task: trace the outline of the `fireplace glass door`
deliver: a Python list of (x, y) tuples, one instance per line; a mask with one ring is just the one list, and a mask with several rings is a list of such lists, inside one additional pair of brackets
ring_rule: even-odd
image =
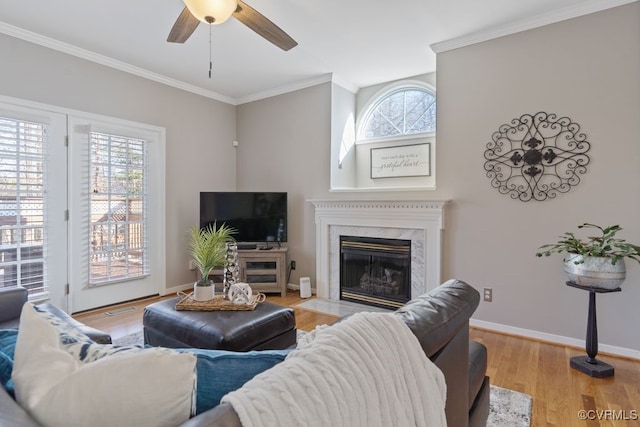
[(411, 279), (411, 240), (347, 236), (340, 236), (340, 299), (386, 308), (394, 309), (400, 307), (410, 299)]

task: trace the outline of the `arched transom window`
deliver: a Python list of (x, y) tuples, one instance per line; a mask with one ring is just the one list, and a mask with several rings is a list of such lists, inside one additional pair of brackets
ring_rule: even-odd
[(372, 106), (365, 117), (359, 139), (366, 139), (383, 138), (436, 132), (436, 95), (424, 88), (411, 86), (399, 88), (382, 95)]

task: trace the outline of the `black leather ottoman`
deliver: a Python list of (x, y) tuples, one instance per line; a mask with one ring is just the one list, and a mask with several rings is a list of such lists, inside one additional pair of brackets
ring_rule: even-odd
[(175, 311), (175, 305), (179, 298), (174, 298), (149, 305), (145, 309), (143, 315), (144, 343), (148, 345), (175, 348), (186, 348), (215, 349), (237, 351), (276, 349), (286, 349), (296, 344), (295, 314), (293, 309), (266, 302), (262, 302), (252, 311)]

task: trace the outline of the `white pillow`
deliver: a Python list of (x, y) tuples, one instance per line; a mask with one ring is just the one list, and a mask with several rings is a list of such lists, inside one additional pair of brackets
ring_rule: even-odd
[(122, 347), (96, 344), (64, 323), (56, 321), (57, 317), (40, 310), (27, 302), (22, 310), (14, 360), (13, 377), (17, 402), (45, 427), (94, 426), (176, 426), (188, 419), (195, 409), (196, 356), (190, 353), (182, 353), (160, 348)]

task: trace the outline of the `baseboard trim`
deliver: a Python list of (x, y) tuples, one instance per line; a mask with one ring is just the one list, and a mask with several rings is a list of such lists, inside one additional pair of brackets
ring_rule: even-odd
[(176, 286), (170, 288), (166, 288), (163, 293), (159, 295), (163, 296), (171, 294), (175, 294), (178, 292), (188, 290), (192, 290), (193, 288), (193, 283), (187, 283), (189, 284), (185, 284)]
[[(586, 341), (578, 339), (521, 328), (490, 322), (474, 319), (470, 319), (470, 326), (488, 330), (522, 337), (540, 341), (583, 349)], [(626, 348), (598, 343), (598, 354), (606, 354), (640, 360), (640, 351)]]
[[(298, 284), (294, 284), (288, 283), (287, 285), (287, 289), (290, 290), (300, 291), (300, 285)], [(311, 292), (313, 296), (314, 295), (316, 294), (316, 290), (315, 288), (311, 288)]]

